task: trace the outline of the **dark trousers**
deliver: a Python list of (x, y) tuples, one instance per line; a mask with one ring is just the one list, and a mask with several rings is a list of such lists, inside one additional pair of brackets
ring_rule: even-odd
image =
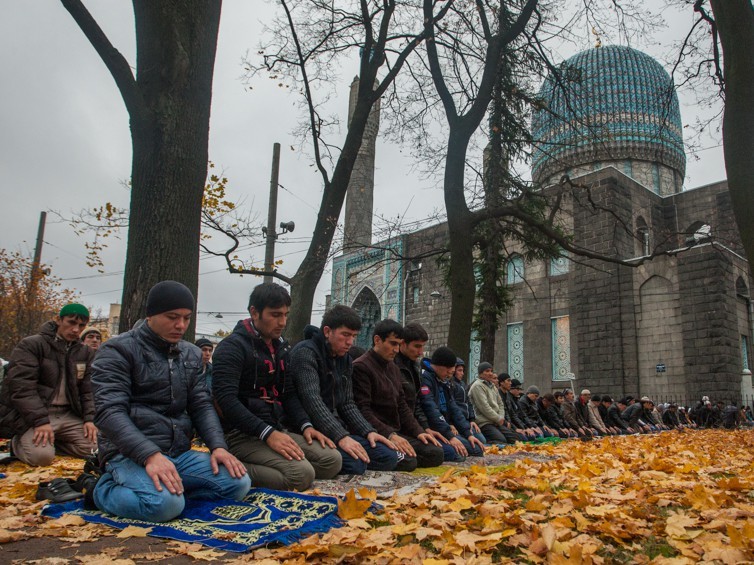
[(400, 460), (406, 457), (401, 453), (391, 449), (378, 441), (375, 447), (372, 447), (367, 439), (356, 435), (349, 436), (363, 446), (370, 460), (368, 464), (359, 459), (354, 458), (340, 448), (337, 449), (342, 454), (343, 464), (339, 474), (350, 474), (363, 475), (367, 469), (378, 471), (394, 471)]
[(440, 466), (444, 460), (444, 452), (442, 447), (439, 447), (432, 444), (425, 444), (419, 439), (401, 435), (403, 437), (408, 441), (416, 453), (417, 467), (422, 468)]
[(487, 443), (494, 444), (514, 444), (518, 439), (517, 434), (511, 430), (504, 427), (489, 423), (479, 427), (487, 440)]

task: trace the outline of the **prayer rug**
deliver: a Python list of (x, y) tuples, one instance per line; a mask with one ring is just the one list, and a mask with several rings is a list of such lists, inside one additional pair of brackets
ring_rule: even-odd
[(132, 526), (151, 528), (149, 536), (199, 544), (226, 551), (241, 552), (272, 543), (291, 544), (309, 535), (328, 531), (332, 528), (341, 526), (342, 522), (337, 515), (338, 501), (334, 498), (263, 489), (252, 489), (243, 501), (208, 501), (187, 499), (184, 511), (178, 518), (166, 523), (154, 523), (117, 517), (94, 510), (85, 510), (81, 501), (45, 506), (42, 515), (57, 518), (64, 514), (75, 514), (90, 522), (105, 524), (120, 529)]
[(335, 478), (330, 480), (315, 480), (310, 490), (317, 492), (337, 496), (342, 496), (352, 489), (367, 488), (376, 491), (378, 499), (386, 499), (398, 495), (403, 495), (411, 493), (423, 486), (436, 482), (436, 477), (420, 474), (397, 472), (384, 472), (368, 471), (363, 475), (339, 475)]

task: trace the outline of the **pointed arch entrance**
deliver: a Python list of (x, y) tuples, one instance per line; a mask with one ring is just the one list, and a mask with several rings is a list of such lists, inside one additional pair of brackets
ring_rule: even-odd
[(359, 293), (354, 301), (352, 306), (358, 313), (361, 318), (362, 324), (361, 329), (355, 343), (358, 347), (369, 349), (372, 345), (371, 340), (375, 324), (381, 319), (381, 307), (378, 299), (374, 292), (368, 287), (364, 287)]

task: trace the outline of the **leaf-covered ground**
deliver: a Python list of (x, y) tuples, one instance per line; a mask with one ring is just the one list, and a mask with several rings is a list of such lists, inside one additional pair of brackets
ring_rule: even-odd
[[(18, 463), (9, 464), (0, 483), (0, 543), (0, 556), (19, 539), (57, 537), (76, 555), (36, 563), (106, 563), (118, 565), (146, 561), (174, 562), (177, 558), (227, 562), (302, 563), (306, 561), (360, 563), (487, 563), (491, 562), (538, 563), (737, 563), (754, 561), (754, 431), (703, 430), (605, 439), (591, 442), (570, 441), (552, 445), (516, 447), (557, 457), (547, 462), (524, 459), (508, 466), (494, 468), (448, 469), (436, 484), (384, 502), (384, 509), (376, 514), (360, 515), (368, 504), (352, 498), (341, 514), (354, 516), (345, 527), (308, 538), (293, 546), (259, 549), (244, 557), (187, 544), (167, 543), (151, 553), (129, 551), (129, 542), (135, 544), (145, 532), (129, 532), (135, 538), (116, 538), (117, 531), (67, 517), (52, 521), (38, 516), (42, 504), (33, 500), (38, 481), (54, 476), (73, 476), (82, 463), (65, 458), (53, 469), (30, 469)], [(112, 546), (87, 556), (86, 543), (99, 539), (98, 547), (112, 535)]]

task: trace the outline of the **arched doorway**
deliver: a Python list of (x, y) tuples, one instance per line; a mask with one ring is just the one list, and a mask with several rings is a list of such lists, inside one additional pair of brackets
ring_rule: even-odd
[(359, 347), (366, 349), (372, 348), (372, 336), (375, 324), (381, 319), (381, 307), (378, 299), (372, 290), (368, 287), (364, 287), (357, 296), (352, 306), (358, 313), (363, 323), (355, 344)]

